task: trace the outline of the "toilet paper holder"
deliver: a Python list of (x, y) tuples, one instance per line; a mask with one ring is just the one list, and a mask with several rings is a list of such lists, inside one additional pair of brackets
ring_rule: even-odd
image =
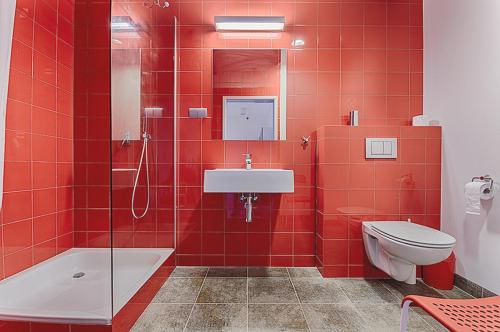
[(489, 175), (485, 175), (483, 176), (477, 176), (472, 178), (472, 182), (476, 181), (489, 182), (490, 185), (489, 188), (485, 188), (483, 194), (490, 194), (494, 189), (494, 182), (493, 178)]

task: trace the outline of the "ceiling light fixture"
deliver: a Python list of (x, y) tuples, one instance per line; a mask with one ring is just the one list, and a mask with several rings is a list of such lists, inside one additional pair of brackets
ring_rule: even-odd
[(217, 31), (283, 31), (285, 24), (285, 17), (281, 16), (215, 16), (215, 27)]

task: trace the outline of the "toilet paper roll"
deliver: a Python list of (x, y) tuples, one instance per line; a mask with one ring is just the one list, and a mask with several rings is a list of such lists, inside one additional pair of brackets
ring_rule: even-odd
[(486, 200), (493, 198), (495, 190), (490, 189), (491, 184), (488, 182), (477, 181), (473, 182), (466, 183), (464, 190), (465, 196), (465, 208), (467, 214), (476, 215), (480, 215), (481, 199)]

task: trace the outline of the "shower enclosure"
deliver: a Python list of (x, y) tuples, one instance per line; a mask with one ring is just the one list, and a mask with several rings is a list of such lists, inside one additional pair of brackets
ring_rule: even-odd
[(174, 150), (175, 138), (175, 28), (175, 18), (167, 3), (155, 1), (140, 1), (134, 2), (112, 1), (111, 10), (111, 138), (110, 142), (111, 164), (111, 233), (114, 315), (120, 310), (122, 306), (144, 283), (172, 254), (175, 243), (175, 157)]
[[(33, 322), (84, 325), (113, 325), (118, 313), (125, 310), (131, 298), (153, 278), (158, 278), (158, 269), (172, 261), (175, 244), (175, 224), (176, 171), (175, 148), (176, 126), (176, 20), (173, 9), (164, 1), (150, 0), (80, 0), (75, 2), (74, 20), (63, 27), (75, 36), (66, 43), (67, 34), (59, 37), (54, 57), (59, 78), (71, 73), (75, 85), (66, 89), (57, 84), (57, 132), (62, 131), (66, 136), (33, 135), (33, 152), (43, 157), (48, 154), (42, 147), (53, 138), (57, 158), (54, 167), (58, 185), (64, 175), (65, 182), (52, 190), (57, 197), (46, 197), (58, 205), (54, 215), (56, 231), (63, 232), (69, 240), (49, 257), (37, 261), (35, 254), (31, 264), (9, 275), (0, 273), (0, 331), (10, 321), (20, 321), (33, 330)], [(18, 6), (15, 16), (15, 24), (26, 21), (35, 26), (35, 34), (42, 33), (34, 18), (22, 12), (24, 7)], [(39, 205), (44, 197), (40, 190), (33, 194)], [(133, 307), (126, 315), (126, 319), (139, 314)], [(59, 108), (69, 122), (59, 121)], [(32, 50), (34, 58), (39, 56), (36, 44)], [(139, 295), (133, 302), (146, 301)], [(59, 224), (59, 220), (70, 220), (65, 224)], [(6, 140), (11, 150), (16, 147)]]

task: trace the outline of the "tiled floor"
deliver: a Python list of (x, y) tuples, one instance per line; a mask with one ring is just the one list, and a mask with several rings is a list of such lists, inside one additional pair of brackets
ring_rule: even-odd
[[(329, 279), (322, 278), (316, 268), (224, 268), (178, 267), (166, 282), (133, 328), (137, 332), (166, 331), (360, 331), (399, 331), (400, 303), (403, 296), (407, 294), (418, 294), (439, 297), (451, 297), (456, 298), (469, 297), (465, 293), (457, 289), (445, 292), (438, 292), (420, 282), (413, 286), (404, 284), (391, 280)], [(412, 311), (410, 319), (410, 331), (447, 331), (421, 310)]]

